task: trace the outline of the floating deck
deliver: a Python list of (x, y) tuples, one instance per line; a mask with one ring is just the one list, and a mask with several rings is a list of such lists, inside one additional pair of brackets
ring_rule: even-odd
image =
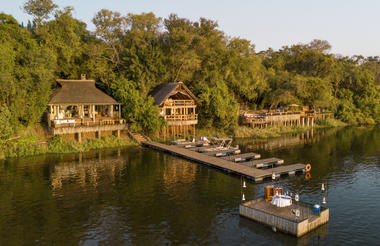
[(236, 162), (243, 162), (257, 159), (261, 158), (261, 155), (256, 153), (245, 153), (243, 154), (239, 154), (230, 156), (222, 157), (221, 158), (225, 160)]
[(211, 151), (201, 152), (201, 153), (212, 156), (219, 157), (224, 157), (232, 155), (236, 155), (241, 153), (241, 149), (231, 148), (227, 150), (219, 150)]
[(297, 172), (305, 172), (305, 164), (298, 164), (288, 165), (270, 169), (265, 170), (261, 169), (253, 168), (239, 164), (216, 157), (211, 156), (172, 145), (168, 145), (150, 141), (146, 141), (141, 143), (148, 147), (172, 154), (189, 160), (210, 166), (231, 173), (242, 176), (248, 179), (250, 179), (256, 182), (262, 181), (263, 179), (272, 177), (272, 174), (275, 174), (277, 178), (282, 175), (291, 175)]
[[(239, 211), (240, 215), (269, 226), (283, 232), (299, 237), (318, 227), (323, 224), (327, 223), (329, 219), (329, 209), (321, 206), (319, 214), (313, 211), (313, 205), (302, 202), (295, 202), (290, 206), (281, 208), (273, 205), (269, 202), (266, 202), (264, 198), (260, 198), (255, 200), (246, 202), (239, 206)], [(301, 212), (298, 217), (292, 212), (297, 209)]]
[(275, 165), (280, 165), (284, 163), (284, 160), (277, 158), (268, 158), (266, 159), (262, 159), (250, 161), (244, 162), (239, 162), (239, 164), (250, 167), (257, 168), (262, 168), (271, 167)]
[(203, 147), (210, 146), (210, 144), (202, 142), (198, 142), (200, 141), (196, 142), (189, 142), (179, 143), (173, 144), (179, 147), (190, 148)]

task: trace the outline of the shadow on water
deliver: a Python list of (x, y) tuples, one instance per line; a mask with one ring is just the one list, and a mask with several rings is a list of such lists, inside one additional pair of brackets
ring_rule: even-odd
[[(40, 244), (85, 245), (103, 244), (116, 245), (208, 244), (215, 245), (249, 245), (253, 243), (262, 245), (341, 245), (376, 244), (380, 239), (378, 235), (380, 216), (380, 198), (377, 194), (380, 189), (380, 128), (352, 128), (315, 131), (307, 137), (300, 135), (292, 135), (282, 138), (263, 141), (257, 141), (250, 139), (236, 140), (243, 150), (257, 152), (264, 158), (274, 156), (284, 159), (286, 163), (312, 163), (311, 177), (308, 182), (303, 176), (283, 178), (274, 182), (291, 192), (300, 194), (302, 200), (320, 204), (322, 196), (326, 196), (330, 210), (330, 223), (298, 239), (285, 234), (272, 232), (270, 228), (238, 216), (238, 208), (243, 192), (248, 200), (263, 195), (265, 183), (255, 184), (247, 182), (247, 189), (241, 189), (241, 178), (223, 173), (217, 170), (149, 149), (138, 147), (97, 151), (81, 154), (49, 155), (4, 161), (0, 163), (0, 245)], [(325, 195), (320, 191), (321, 183), (327, 184)]]

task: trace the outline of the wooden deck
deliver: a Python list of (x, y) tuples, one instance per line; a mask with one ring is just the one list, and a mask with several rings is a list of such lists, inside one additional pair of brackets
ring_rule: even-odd
[[(269, 202), (266, 202), (264, 198), (258, 198), (258, 199), (246, 202), (239, 206), (239, 211), (240, 215), (260, 223), (262, 223), (283, 232), (299, 237), (307, 233), (323, 224), (328, 223), (329, 219), (329, 209), (322, 206), (319, 213), (314, 212), (312, 204), (301, 202), (294, 202), (291, 206), (281, 208), (274, 206)], [(298, 217), (291, 211), (296, 209), (300, 211), (300, 216)]]
[(283, 166), (264, 170), (250, 167), (225, 160), (224, 159), (207, 155), (172, 145), (168, 145), (150, 141), (146, 141), (141, 143), (148, 147), (175, 155), (189, 160), (203, 164), (231, 173), (250, 179), (256, 182), (262, 181), (263, 179), (272, 177), (272, 174), (275, 174), (277, 178), (282, 175), (292, 175), (298, 172), (305, 172), (305, 164), (296, 164)]
[(81, 125), (74, 127), (61, 127), (57, 128), (51, 127), (49, 129), (50, 133), (54, 135), (69, 134), (81, 133), (94, 132), (113, 131), (122, 130), (126, 130), (128, 129), (127, 125), (123, 123), (123, 124), (100, 125), (89, 126), (85, 126)]
[(223, 157), (233, 155), (239, 154), (241, 153), (240, 149), (232, 148), (228, 150), (218, 150), (212, 151), (200, 152), (206, 155), (218, 157)]
[(247, 153), (234, 155), (223, 157), (221, 157), (222, 159), (235, 162), (240, 162), (253, 160), (261, 158), (261, 155), (256, 153), (254, 153), (250, 152), (252, 153)]
[(245, 162), (241, 162), (238, 164), (244, 165), (250, 167), (261, 168), (276, 165), (280, 165), (284, 163), (284, 160), (277, 158), (268, 158), (266, 159), (262, 159), (250, 161)]

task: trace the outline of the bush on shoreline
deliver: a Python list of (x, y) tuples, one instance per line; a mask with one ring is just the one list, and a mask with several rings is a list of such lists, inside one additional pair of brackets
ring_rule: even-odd
[(38, 137), (32, 135), (22, 138), (18, 139), (15, 141), (9, 141), (1, 144), (0, 159), (15, 158), (30, 156), (35, 155), (55, 153), (69, 153), (86, 152), (92, 150), (129, 146), (136, 145), (133, 141), (126, 139), (120, 139), (116, 137), (112, 136), (103, 137), (100, 139), (89, 139), (82, 142), (82, 143), (64, 140), (59, 136), (52, 138), (47, 142), (38, 142)]

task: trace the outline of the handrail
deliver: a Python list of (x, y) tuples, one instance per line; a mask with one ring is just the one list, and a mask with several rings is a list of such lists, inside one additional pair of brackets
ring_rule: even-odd
[(177, 120), (181, 121), (192, 120), (197, 120), (198, 118), (198, 114), (192, 114), (188, 115), (166, 115), (164, 116), (165, 120), (172, 121), (179, 121)]
[[(112, 125), (125, 124), (125, 120), (124, 119), (116, 118), (104, 118), (96, 119), (95, 123), (92, 119), (88, 119), (68, 118), (70, 119), (53, 120), (52, 122), (52, 126), (53, 128), (72, 127), (80, 127), (85, 126), (89, 127), (95, 126)], [(61, 122), (63, 123), (58, 123)]]
[(171, 101), (167, 101), (163, 104), (166, 106), (186, 106), (195, 105), (194, 101), (192, 100), (175, 100)]

